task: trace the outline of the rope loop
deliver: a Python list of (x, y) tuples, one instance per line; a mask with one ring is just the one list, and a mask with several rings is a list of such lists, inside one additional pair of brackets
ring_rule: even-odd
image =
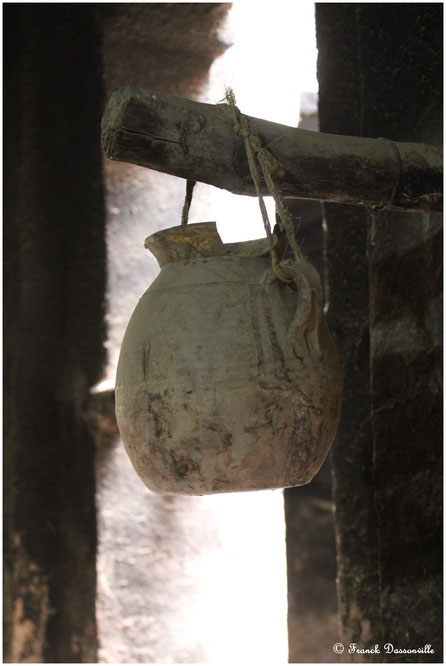
[(258, 199), (266, 234), (269, 241), (272, 267), (277, 277), (283, 282), (291, 282), (290, 278), (282, 269), (273, 244), (271, 226), (261, 189), (260, 180), (260, 175), (262, 175), (269, 191), (275, 202), (276, 210), (280, 220), (282, 228), (285, 232), (296, 259), (301, 259), (302, 255), (294, 231), (292, 221), (281, 200), (272, 174), (282, 171), (283, 167), (276, 157), (263, 146), (260, 138), (252, 126), (248, 117), (243, 115), (237, 107), (234, 93), (231, 88), (226, 88), (223, 109), (230, 116), (236, 132), (244, 141), (250, 172), (255, 188)]

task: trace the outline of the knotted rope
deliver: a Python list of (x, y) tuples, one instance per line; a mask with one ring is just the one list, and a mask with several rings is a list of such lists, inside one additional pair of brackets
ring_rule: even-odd
[(302, 255), (294, 233), (293, 223), (280, 198), (274, 181), (273, 174), (283, 170), (283, 167), (273, 154), (263, 147), (260, 138), (252, 126), (248, 117), (243, 115), (237, 107), (234, 93), (231, 88), (226, 88), (225, 100), (227, 105), (221, 105), (230, 117), (237, 133), (244, 141), (250, 172), (256, 190), (265, 230), (270, 246), (272, 267), (278, 278), (284, 282), (290, 282), (289, 278), (281, 268), (273, 243), (271, 226), (260, 186), (260, 175), (261, 173), (275, 204), (278, 215), (296, 259), (300, 259)]
[[(274, 201), (281, 224), (281, 229), (285, 231), (288, 240), (296, 259), (301, 259), (302, 255), (295, 235), (292, 221), (280, 198), (274, 179), (273, 174), (283, 171), (283, 167), (276, 157), (263, 146), (258, 135), (252, 126), (248, 117), (242, 114), (236, 105), (235, 95), (231, 88), (226, 88), (225, 97), (226, 104), (221, 106), (232, 120), (236, 133), (243, 139), (247, 156), (250, 172), (255, 188), (258, 199), (265, 231), (269, 242), (272, 266), (277, 277), (284, 282), (292, 282), (281, 266), (274, 246), (270, 221), (262, 193), (260, 181), (261, 174)], [(196, 181), (187, 180), (186, 195), (182, 213), (181, 225), (187, 224), (193, 189)]]

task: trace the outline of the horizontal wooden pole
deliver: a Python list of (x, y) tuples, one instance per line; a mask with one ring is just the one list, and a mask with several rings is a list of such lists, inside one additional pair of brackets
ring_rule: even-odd
[[(442, 211), (442, 148), (424, 144), (395, 142), (381, 138), (375, 139), (327, 134), (302, 130), (255, 118), (249, 120), (263, 143), (284, 167), (274, 178), (281, 196), (358, 205), (402, 211)], [(102, 145), (108, 159), (136, 164), (187, 179), (203, 182), (240, 194), (256, 196), (250, 174), (243, 140), (237, 134), (222, 104), (212, 105), (125, 86), (113, 93), (105, 109), (102, 122)], [(263, 182), (263, 194), (269, 194)]]

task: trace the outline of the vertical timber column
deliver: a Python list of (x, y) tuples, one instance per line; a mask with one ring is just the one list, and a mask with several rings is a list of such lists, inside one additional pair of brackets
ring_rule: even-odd
[[(345, 646), (354, 641), (363, 646), (381, 640), (377, 591), (379, 587), (377, 531), (373, 487), (373, 435), (372, 431), (369, 356), (369, 280), (368, 257), (368, 211), (358, 206), (325, 204), (326, 230), (325, 244), (329, 310), (328, 321), (337, 341), (344, 369), (344, 398), (341, 420), (332, 450), (338, 580), (338, 599), (341, 627), (340, 639)], [(319, 110), (320, 131), (340, 134), (361, 135), (360, 107), (357, 91), (361, 89), (361, 71), (358, 63), (355, 15), (348, 5), (316, 5), (316, 21), (318, 48)]]
[[(442, 215), (392, 213), (377, 215), (371, 232), (374, 242), (370, 247), (371, 375), (375, 460), (374, 481), (378, 528), (381, 619), (386, 640), (396, 647), (418, 648), (431, 643), (435, 653), (415, 655), (414, 661), (442, 661), (442, 295)], [(443, 115), (442, 102), (442, 42), (443, 8), (441, 4), (390, 4), (374, 12), (368, 4), (358, 10), (358, 29), (364, 66), (364, 88), (368, 91), (364, 106), (364, 130), (368, 135), (439, 144), (442, 140)], [(384, 655), (385, 660), (396, 661), (396, 654)]]
[(5, 367), (4, 436), (4, 658), (6, 662), (96, 662), (95, 592), (96, 523), (94, 492), (94, 444), (84, 418), (89, 387), (99, 380), (103, 359), (103, 306), (105, 275), (104, 214), (99, 129), (103, 103), (100, 48), (95, 19), (95, 5), (8, 4), (4, 10), (5, 50), (5, 215), (4, 219), (5, 291), (4, 363)]
[[(339, 580), (338, 588), (344, 644), (357, 643), (361, 649), (380, 645), (381, 655), (346, 654), (347, 661), (435, 662), (442, 661), (442, 542), (441, 336), (441, 215), (374, 212), (326, 205), (327, 229), (326, 241), (330, 298), (330, 321), (340, 341), (346, 372), (346, 388), (342, 421), (333, 452)], [(321, 131), (408, 141), (436, 143), (442, 139), (442, 6), (438, 4), (390, 4), (317, 4)], [(385, 643), (410, 651), (431, 643), (434, 653), (403, 655), (382, 649)]]

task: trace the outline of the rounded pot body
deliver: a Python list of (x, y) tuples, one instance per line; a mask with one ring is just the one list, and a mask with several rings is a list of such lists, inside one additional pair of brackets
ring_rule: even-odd
[(146, 244), (159, 260), (162, 271), (140, 300), (130, 320), (122, 345), (116, 381), (116, 414), (121, 435), (128, 454), (139, 476), (151, 490), (159, 493), (202, 494), (295, 486), (307, 483), (319, 469), (334, 437), (340, 414), (342, 379), (336, 350), (321, 313), (320, 279), (316, 271), (307, 261), (281, 263), (292, 279), (289, 284), (276, 280), (263, 241), (224, 245), (217, 234), (215, 223), (203, 223), (164, 230), (147, 239)]

